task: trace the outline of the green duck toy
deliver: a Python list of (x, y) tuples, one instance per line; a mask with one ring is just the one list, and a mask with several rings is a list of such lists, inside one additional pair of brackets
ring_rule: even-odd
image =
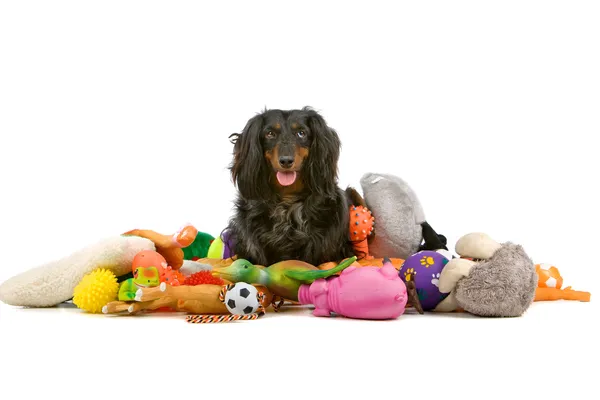
[(268, 267), (263, 267), (257, 266), (244, 259), (239, 259), (235, 261), (228, 267), (216, 268), (212, 270), (212, 275), (234, 283), (241, 282), (252, 284), (262, 285), (266, 287), (275, 295), (291, 301), (298, 301), (298, 292), (301, 285), (306, 284), (311, 284), (316, 280), (330, 277), (344, 270), (356, 261), (357, 257), (355, 256), (343, 261), (334, 268), (327, 270), (321, 270), (310, 264), (300, 261), (283, 261), (272, 265)]

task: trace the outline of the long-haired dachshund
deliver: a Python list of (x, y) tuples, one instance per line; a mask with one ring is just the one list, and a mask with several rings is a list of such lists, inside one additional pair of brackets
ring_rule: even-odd
[(249, 120), (242, 132), (230, 136), (234, 149), (234, 156), (230, 168), (232, 178), (238, 189), (235, 211), (227, 229), (233, 253), (254, 263), (266, 266), (284, 260), (300, 260), (315, 265), (354, 256), (349, 236), (349, 204), (363, 203), (361, 197), (351, 187), (344, 191), (337, 186), (337, 166), (341, 144), (337, 134), (316, 111), (307, 107), (299, 110), (267, 110)]

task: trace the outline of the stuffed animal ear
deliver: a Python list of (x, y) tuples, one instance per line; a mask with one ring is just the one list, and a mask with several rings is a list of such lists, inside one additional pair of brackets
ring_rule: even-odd
[(466, 257), (476, 259), (487, 260), (491, 258), (502, 246), (488, 235), (484, 233), (475, 232), (462, 236), (457, 242), (455, 246), (456, 253), (462, 257)]
[(440, 250), (448, 250), (447, 245), (447, 240), (445, 236), (436, 233), (434, 229), (430, 226), (428, 222), (424, 222), (421, 224), (423, 232), (423, 244), (420, 245), (419, 249), (420, 251), (427, 250), (435, 251)]

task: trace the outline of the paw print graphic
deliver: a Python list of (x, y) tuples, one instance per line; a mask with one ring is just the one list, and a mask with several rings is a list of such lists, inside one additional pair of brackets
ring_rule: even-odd
[(439, 283), (440, 273), (436, 273), (438, 274), (432, 274), (432, 278), (431, 283), (437, 287), (439, 287)]
[(408, 268), (405, 272), (404, 271), (405, 281), (410, 281), (414, 279), (414, 276), (416, 273), (413, 268)]
[(420, 261), (421, 265), (427, 268), (431, 267), (430, 266), (434, 265), (435, 261), (432, 256), (423, 256)]

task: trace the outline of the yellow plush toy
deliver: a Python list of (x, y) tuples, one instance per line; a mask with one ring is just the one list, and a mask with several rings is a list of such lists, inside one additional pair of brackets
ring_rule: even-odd
[(119, 286), (117, 278), (113, 272), (105, 269), (98, 269), (85, 276), (75, 288), (74, 291), (73, 302), (78, 308), (91, 313), (101, 313), (103, 307), (110, 302), (116, 300), (118, 292)]

